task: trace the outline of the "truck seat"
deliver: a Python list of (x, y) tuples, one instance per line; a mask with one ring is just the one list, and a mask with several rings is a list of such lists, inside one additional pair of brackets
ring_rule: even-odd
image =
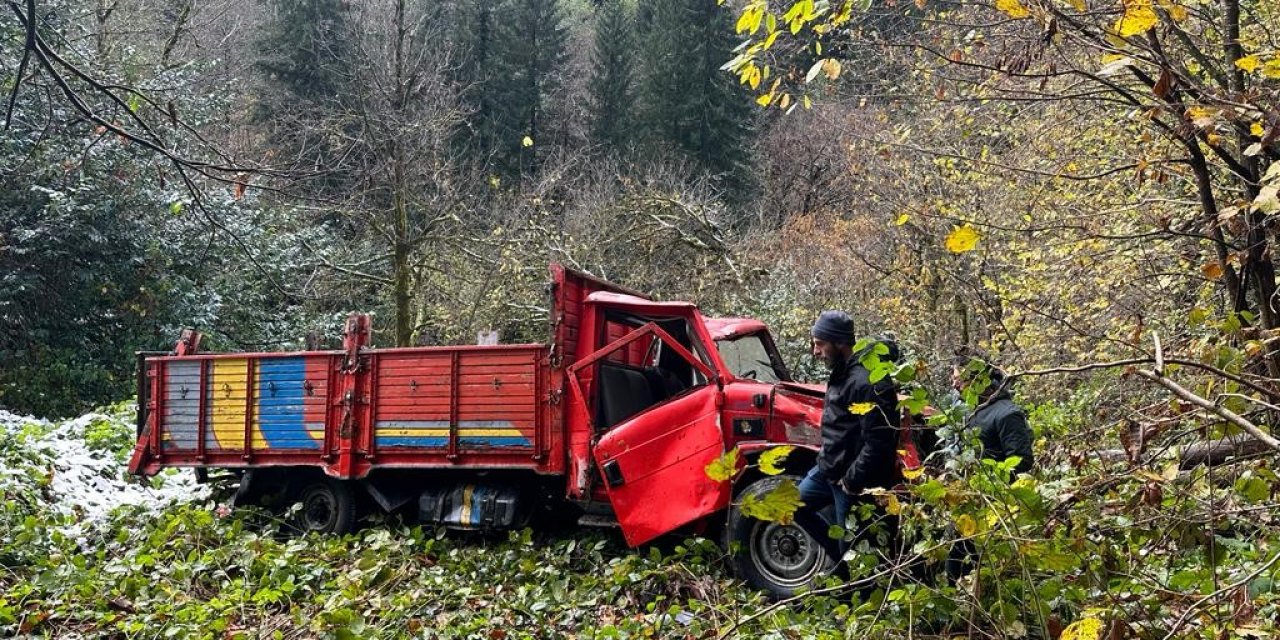
[(660, 377), (647, 375), (644, 370), (609, 362), (602, 362), (599, 369), (600, 403), (598, 415), (601, 429), (608, 429), (668, 397)]

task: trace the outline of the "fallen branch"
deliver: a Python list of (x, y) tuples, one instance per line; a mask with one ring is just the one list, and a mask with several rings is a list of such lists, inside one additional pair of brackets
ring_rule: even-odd
[(1156, 371), (1148, 370), (1136, 370), (1137, 375), (1157, 383), (1171, 391), (1176, 396), (1192, 404), (1207, 410), (1221, 417), (1227, 421), (1237, 426), (1272, 449), (1280, 451), (1280, 441), (1263, 430), (1248, 420), (1226, 408), (1210, 401), (1193, 393)]
[[(1128, 367), (1154, 363), (1156, 358), (1136, 358), (1123, 360), (1074, 366), (1069, 366), (1009, 373), (1005, 379), (1039, 376), (1062, 373), (1079, 373), (1102, 369)], [(1280, 401), (1280, 392), (1264, 387), (1241, 376), (1235, 375), (1214, 366), (1190, 360), (1164, 357), (1163, 365), (1173, 364), (1202, 370), (1245, 386), (1276, 401)]]
[[(1219, 465), (1234, 457), (1246, 457), (1270, 450), (1267, 444), (1247, 434), (1238, 434), (1225, 438), (1192, 444), (1184, 448), (1178, 458), (1180, 469), (1187, 469), (1204, 464)], [(1098, 459), (1109, 462), (1127, 461), (1130, 455), (1123, 449), (1105, 449), (1091, 452)]]

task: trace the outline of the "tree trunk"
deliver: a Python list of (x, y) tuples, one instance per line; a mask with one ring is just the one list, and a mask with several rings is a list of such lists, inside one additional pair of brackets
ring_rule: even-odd
[[(410, 262), (411, 243), (407, 199), (408, 184), (403, 147), (393, 140), (391, 144), (391, 153), (393, 161), (393, 271), (396, 347), (412, 346), (413, 321), (411, 289), (412, 285), (412, 270)], [(406, 96), (403, 48), (406, 36), (404, 0), (396, 4), (396, 35), (394, 69), (396, 84), (395, 109), (403, 109)]]
[[(1193, 444), (1186, 447), (1179, 457), (1179, 468), (1187, 469), (1204, 464), (1218, 465), (1234, 457), (1248, 456), (1267, 452), (1271, 450), (1267, 444), (1246, 434), (1240, 434), (1226, 438)], [(1094, 455), (1105, 461), (1123, 461), (1128, 459), (1128, 453), (1123, 449), (1095, 450)]]

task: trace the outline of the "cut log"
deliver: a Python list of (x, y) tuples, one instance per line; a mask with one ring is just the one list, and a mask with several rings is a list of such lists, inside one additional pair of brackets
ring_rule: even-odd
[[(1203, 464), (1219, 465), (1233, 458), (1256, 455), (1270, 450), (1269, 445), (1246, 434), (1240, 434), (1221, 439), (1197, 443), (1184, 447), (1181, 453), (1179, 467), (1184, 470)], [(1128, 455), (1124, 449), (1093, 450), (1092, 455), (1103, 461), (1111, 462), (1128, 460)]]

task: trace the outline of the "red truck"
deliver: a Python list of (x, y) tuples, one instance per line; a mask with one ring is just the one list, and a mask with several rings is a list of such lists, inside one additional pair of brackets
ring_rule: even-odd
[(819, 444), (822, 387), (793, 383), (764, 323), (748, 318), (705, 318), (691, 302), (660, 301), (558, 265), (551, 266), (551, 343), (371, 349), (367, 316), (349, 318), (342, 350), (287, 353), (200, 353), (197, 333), (187, 331), (172, 355), (143, 357), (139, 374), (139, 438), (128, 467), (133, 474), (152, 475), (165, 468), (228, 469), (240, 475), (237, 504), (295, 504), (299, 528), (341, 534), (353, 528), (358, 505), (407, 514), (423, 522), (463, 528), (520, 527), (538, 515), (615, 522), (633, 547), (678, 530), (721, 535), (740, 575), (755, 586), (783, 596), (809, 584), (832, 562), (796, 527), (747, 518), (735, 506), (735, 495), (764, 492), (779, 481), (749, 466), (731, 482), (712, 481), (705, 468), (731, 448), (739, 448), (744, 464), (774, 445), (796, 446), (786, 460), (786, 474), (799, 477), (813, 464)]

